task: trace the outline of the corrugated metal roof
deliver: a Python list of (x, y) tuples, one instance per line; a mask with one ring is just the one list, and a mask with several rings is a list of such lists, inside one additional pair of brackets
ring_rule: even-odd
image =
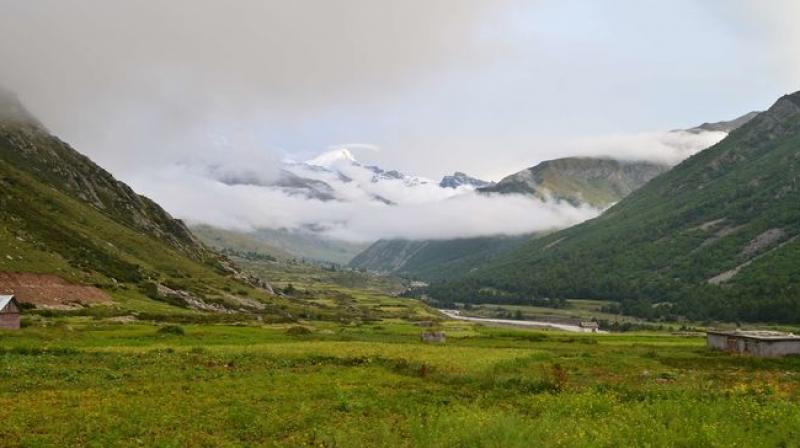
[(8, 304), (14, 297), (14, 295), (0, 295), (0, 310), (4, 309)]

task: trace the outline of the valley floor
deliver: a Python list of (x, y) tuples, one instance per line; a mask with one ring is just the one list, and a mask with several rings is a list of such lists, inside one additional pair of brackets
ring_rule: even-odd
[(360, 324), (306, 322), (307, 333), (290, 325), (187, 325), (181, 330), (142, 323), (119, 323), (81, 318), (66, 318), (14, 332), (0, 332), (0, 446), (33, 446), (189, 446), (397, 446), (420, 447), (461, 446), (513, 447), (542, 446), (727, 446), (797, 446), (800, 442), (800, 358), (760, 359), (708, 352), (702, 338), (653, 333), (596, 335), (493, 328), (467, 322), (443, 321), (447, 342), (436, 346), (419, 342), (423, 327), (396, 319)]

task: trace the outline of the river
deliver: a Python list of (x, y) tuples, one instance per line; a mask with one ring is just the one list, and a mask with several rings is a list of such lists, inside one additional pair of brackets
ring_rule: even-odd
[[(593, 332), (588, 328), (583, 328), (577, 325), (539, 321), (502, 319), (474, 317), (461, 315), (460, 310), (453, 310), (439, 309), (440, 312), (453, 319), (465, 321), (478, 322), (493, 324), (547, 328), (565, 331), (587, 333)], [(596, 333), (608, 333), (601, 330), (597, 330)]]

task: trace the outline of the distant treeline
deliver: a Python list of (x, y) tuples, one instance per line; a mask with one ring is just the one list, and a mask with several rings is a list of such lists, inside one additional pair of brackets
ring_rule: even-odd
[[(603, 308), (604, 312), (638, 317), (654, 321), (676, 321), (682, 319), (697, 321), (717, 320), (731, 322), (766, 322), (787, 323), (800, 322), (800, 300), (791, 294), (769, 291), (763, 283), (738, 284), (736, 289), (725, 289), (706, 284), (695, 288), (670, 288), (648, 291), (653, 296), (649, 297), (640, 289), (637, 294), (620, 297), (618, 290), (598, 290), (590, 288), (566, 289), (562, 295), (555, 297), (542, 296), (542, 291), (535, 289), (501, 289), (489, 283), (471, 279), (465, 279), (460, 281), (434, 284), (406, 292), (406, 296), (423, 297), (444, 307), (454, 303), (524, 305), (560, 308), (565, 307), (567, 298), (606, 300), (615, 302)], [(552, 293), (552, 289), (548, 289), (546, 293)]]

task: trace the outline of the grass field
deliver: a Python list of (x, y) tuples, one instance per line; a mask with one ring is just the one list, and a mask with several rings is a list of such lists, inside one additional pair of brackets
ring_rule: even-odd
[(322, 322), (302, 322), (310, 332), (296, 331), (297, 324), (249, 326), (187, 325), (181, 331), (143, 323), (118, 324), (86, 318), (42, 320), (18, 332), (0, 332), (0, 446), (29, 446), (406, 446), (413, 447), (466, 446), (508, 447), (547, 446), (797, 446), (800, 442), (800, 358), (758, 359), (708, 352), (702, 338), (650, 333), (599, 336), (491, 328), (460, 322), (440, 323), (449, 338), (444, 345), (427, 345), (419, 342), (420, 327), (397, 318), (357, 325)]
[(491, 304), (480, 304), (470, 305), (469, 309), (462, 308), (462, 314), (480, 317), (520, 317), (529, 320), (545, 319), (555, 321), (570, 321), (600, 319), (610, 321), (644, 323), (642, 319), (633, 317), (607, 313), (600, 311), (602, 307), (614, 302), (595, 300), (567, 300), (567, 308), (550, 308), (537, 306), (523, 305)]
[(354, 289), (385, 293), (390, 292), (398, 293), (403, 291), (406, 287), (402, 281), (392, 277), (378, 276), (350, 270), (341, 269), (333, 271), (315, 265), (302, 263), (274, 263), (255, 261), (235, 257), (236, 262), (256, 275), (269, 281), (275, 288), (284, 288), (290, 284), (297, 288), (319, 292), (336, 290), (349, 292)]
[[(448, 321), (420, 301), (387, 295), (403, 286), (395, 280), (298, 264), (244, 263), (252, 271), (271, 280), (278, 290), (293, 289), (275, 305), (284, 312), (280, 321), (251, 315), (208, 315), (116, 291), (113, 313), (96, 306), (78, 314), (30, 312), (21, 331), (0, 331), (0, 447), (74, 447), (157, 446), (161, 447), (286, 446), (526, 447), (531, 446), (800, 446), (800, 358), (759, 359), (708, 352), (702, 338), (672, 334), (667, 331), (598, 335), (487, 327), (470, 322)], [(603, 302), (575, 301), (567, 309), (481, 306), (471, 310), (477, 314), (521, 311), (525, 317), (542, 315), (553, 318), (596, 316)], [(420, 333), (432, 329), (445, 331), (447, 343), (430, 345), (420, 342)]]

